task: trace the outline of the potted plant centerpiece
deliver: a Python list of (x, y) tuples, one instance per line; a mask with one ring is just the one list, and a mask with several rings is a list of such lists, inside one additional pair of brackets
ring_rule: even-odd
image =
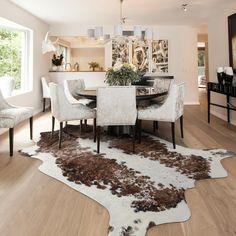
[(129, 63), (116, 63), (114, 66), (114, 67), (108, 69), (108, 70), (106, 73), (106, 77), (105, 82), (109, 84), (111, 86), (126, 86), (130, 85), (135, 82), (138, 82), (140, 79), (140, 74), (136, 67), (133, 64)]

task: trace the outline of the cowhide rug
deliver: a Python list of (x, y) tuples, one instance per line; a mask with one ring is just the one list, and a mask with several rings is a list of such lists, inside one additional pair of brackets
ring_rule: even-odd
[(178, 222), (188, 220), (191, 214), (185, 199), (185, 189), (193, 188), (196, 180), (223, 177), (228, 176), (220, 162), (224, 158), (232, 156), (234, 154), (223, 150), (195, 150), (179, 146), (174, 150), (172, 144), (153, 136), (147, 134), (142, 139), (142, 144), (136, 144), (136, 154), (132, 154), (132, 140), (128, 137), (110, 137), (105, 134), (102, 135), (101, 146), (101, 154), (96, 155), (96, 143), (93, 142), (93, 136), (92, 132), (88, 132), (79, 137), (79, 127), (70, 125), (64, 128), (64, 137), (61, 150), (58, 150), (58, 132), (51, 138), (51, 132), (41, 133), (41, 138), (35, 146), (22, 150), (21, 152), (44, 162), (39, 168), (40, 171), (64, 183), (101, 204), (110, 212), (110, 226), (108, 230), (109, 235), (136, 236), (144, 236), (150, 227), (161, 224), (171, 222)]

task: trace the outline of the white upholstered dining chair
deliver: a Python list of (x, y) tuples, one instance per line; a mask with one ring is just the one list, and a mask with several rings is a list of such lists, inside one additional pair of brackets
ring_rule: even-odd
[[(82, 104), (91, 108), (95, 108), (96, 106), (96, 102), (90, 99), (84, 98), (78, 95), (78, 92), (80, 92), (84, 90), (85, 88), (85, 83), (83, 79), (77, 79), (73, 80), (64, 80), (64, 86), (65, 94), (68, 100), (71, 104)], [(82, 129), (82, 123), (83, 123), (81, 119), (80, 124), (80, 128)], [(87, 120), (86, 119), (84, 120), (86, 127), (87, 125)]]
[[(166, 95), (160, 96), (156, 98), (153, 98), (150, 102), (150, 104), (156, 104), (160, 105), (163, 104), (168, 96), (168, 94), (173, 83), (174, 83), (174, 79), (160, 78), (162, 77), (154, 79), (154, 81), (153, 85), (154, 91), (159, 91), (160, 89), (167, 90), (168, 92)], [(157, 128), (158, 130), (158, 121), (153, 121), (153, 131), (154, 133)]]
[(51, 100), (49, 99), (51, 99), (50, 94), (50, 90), (49, 86), (50, 80), (49, 76), (42, 76), (41, 79), (42, 88), (43, 96), (43, 112), (45, 112), (46, 102), (47, 99)]
[(78, 94), (78, 92), (80, 92), (84, 90), (85, 88), (85, 84), (83, 79), (76, 79), (74, 80), (64, 80), (64, 84), (65, 94), (69, 102), (73, 104), (81, 104), (89, 106), (90, 104), (94, 102), (93, 100), (80, 97)]
[(6, 101), (3, 97), (1, 91), (0, 92), (0, 128), (8, 128), (9, 130), (9, 140), (10, 152), (10, 156), (14, 155), (13, 154), (14, 131), (14, 127), (21, 122), (29, 118), (30, 122), (30, 138), (32, 141), (33, 135), (33, 109), (29, 107), (20, 107), (14, 106), (6, 102)]
[(97, 88), (97, 115), (96, 119), (97, 131), (97, 153), (101, 152), (100, 151), (100, 127), (107, 126), (132, 126), (133, 134), (133, 153), (135, 150), (135, 127), (137, 115), (136, 102), (136, 90), (134, 86), (128, 86), (130, 87), (123, 86), (119, 87), (119, 86), (111, 86), (107, 87)]
[(52, 136), (54, 131), (55, 118), (60, 122), (59, 139), (59, 148), (61, 148), (62, 137), (63, 127), (63, 122), (66, 121), (80, 120), (87, 119), (94, 119), (94, 136), (95, 134), (95, 122), (96, 114), (95, 110), (88, 107), (82, 104), (71, 104), (67, 99), (65, 95), (64, 89), (63, 87), (59, 85), (54, 83), (49, 83), (51, 98), (52, 123)]
[(167, 97), (164, 103), (160, 104), (154, 104), (144, 108), (138, 110), (138, 114), (139, 136), (139, 140), (141, 143), (141, 120), (145, 120), (160, 121), (169, 122), (171, 123), (172, 135), (173, 148), (175, 148), (175, 121), (180, 118), (181, 137), (183, 138), (183, 122), (184, 100), (184, 83), (179, 83), (181, 84), (172, 84)]

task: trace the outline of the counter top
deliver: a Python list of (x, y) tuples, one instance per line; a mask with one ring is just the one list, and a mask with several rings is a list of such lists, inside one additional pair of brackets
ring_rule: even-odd
[(77, 72), (107, 72), (105, 71), (89, 71), (91, 70), (83, 71), (55, 71), (51, 70), (48, 72), (58, 72), (56, 73), (61, 72), (68, 72), (66, 73), (70, 72), (68, 73), (74, 72), (72, 73)]

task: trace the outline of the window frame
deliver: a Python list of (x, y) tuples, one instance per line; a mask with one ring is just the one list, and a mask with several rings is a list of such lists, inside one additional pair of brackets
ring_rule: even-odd
[(8, 20), (4, 18), (0, 17), (0, 27), (1, 29), (5, 29), (17, 32), (20, 32), (24, 34), (21, 47), (21, 85), (20, 89), (14, 89), (11, 96), (10, 97), (20, 94), (28, 93), (29, 92), (33, 90), (33, 60), (33, 32), (32, 30), (28, 28), (11, 21)]

